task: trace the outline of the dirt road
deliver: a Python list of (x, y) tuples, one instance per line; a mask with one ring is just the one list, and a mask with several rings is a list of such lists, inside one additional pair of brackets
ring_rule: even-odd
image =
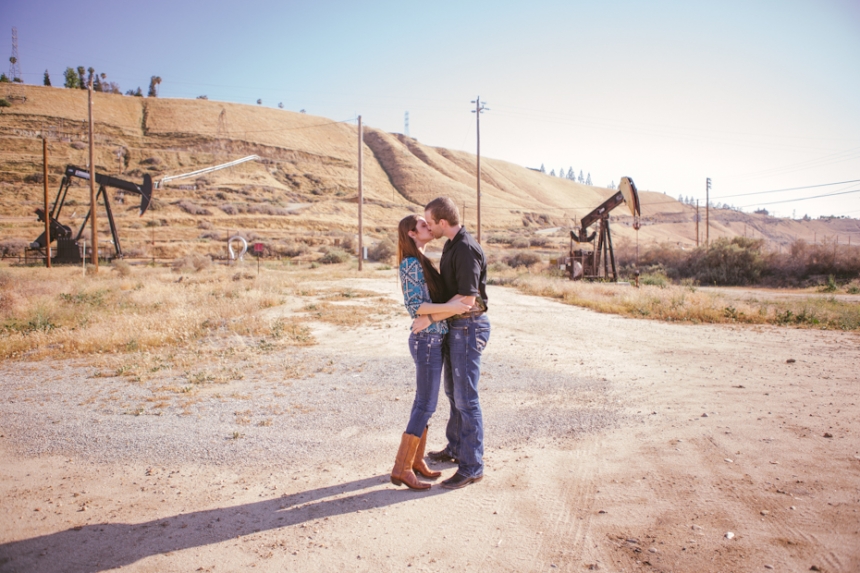
[[(193, 404), (173, 402), (129, 416), (127, 405), (160, 386), (181, 383), (182, 373), (168, 370), (145, 383), (93, 376), (93, 367), (70, 362), (4, 363), (0, 370), (0, 571), (250, 571), (700, 571), (859, 571), (860, 563), (860, 338), (856, 334), (795, 329), (679, 325), (604, 315), (495, 287), (490, 292), (492, 329), (481, 387), (486, 429), (486, 473), (483, 482), (452, 493), (436, 487), (423, 494), (393, 487), (387, 478), (410, 409), (412, 365), (406, 346), (406, 313), (351, 332), (320, 324), (317, 347), (267, 355), (247, 368), (244, 378), (201, 392)], [(390, 278), (348, 282), (350, 287), (384, 292), (397, 301), (396, 282)], [(431, 426), (430, 447), (440, 446), (448, 410), (443, 396)]]

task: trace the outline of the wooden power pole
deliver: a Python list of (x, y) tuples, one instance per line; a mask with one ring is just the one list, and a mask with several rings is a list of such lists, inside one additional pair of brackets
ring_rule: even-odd
[(362, 150), (363, 141), (362, 118), (359, 114), (358, 119), (358, 258), (358, 271), (363, 270), (363, 258), (364, 254), (363, 247), (363, 188), (362, 173), (363, 165), (362, 161), (363, 155), (363, 148)]
[(43, 143), (43, 177), (45, 224), (46, 258), (46, 267), (51, 269), (51, 249), (50, 226), (50, 218), (48, 192), (48, 161), (47, 140), (43, 133), (42, 139)]
[(711, 186), (711, 179), (706, 177), (706, 237), (705, 239), (706, 247), (709, 247), (709, 193)]
[(696, 223), (696, 246), (699, 247), (699, 213), (699, 201), (697, 198), (696, 203), (696, 217), (695, 215)]
[(98, 272), (98, 246), (97, 223), (97, 204), (95, 186), (94, 144), (93, 105), (93, 90), (92, 81), (90, 81), (88, 87), (89, 130), (89, 173), (90, 195), (91, 233), (91, 259), (95, 272)]

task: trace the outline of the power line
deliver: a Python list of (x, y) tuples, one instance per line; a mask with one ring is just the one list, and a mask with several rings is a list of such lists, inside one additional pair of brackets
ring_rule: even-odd
[(838, 182), (813, 185), (791, 188), (780, 189), (748, 193), (739, 194), (716, 197), (714, 199), (721, 199), (739, 197), (763, 194), (806, 189), (829, 186), (851, 183), (860, 182), (860, 178), (856, 180), (853, 180)]
[(762, 203), (758, 203), (740, 207), (745, 208), (763, 205), (768, 205), (807, 200), (834, 196), (847, 194), (856, 193), (860, 192), (860, 188), (851, 190), (832, 193), (802, 198), (777, 201)]

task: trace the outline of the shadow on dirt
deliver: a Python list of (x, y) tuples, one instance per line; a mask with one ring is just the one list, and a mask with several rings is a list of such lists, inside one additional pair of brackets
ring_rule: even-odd
[(308, 521), (417, 500), (445, 493), (444, 489), (437, 487), (421, 492), (388, 488), (357, 493), (388, 481), (388, 475), (381, 475), (249, 504), (185, 513), (137, 524), (117, 523), (91, 524), (33, 538), (0, 545), (0, 572), (20, 571), (94, 573), (124, 566), (150, 556), (214, 544), (246, 535), (300, 524)]

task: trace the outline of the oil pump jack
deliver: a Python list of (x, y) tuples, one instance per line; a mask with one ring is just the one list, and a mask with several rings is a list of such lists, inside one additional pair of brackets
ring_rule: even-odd
[[(50, 242), (57, 241), (56, 255), (53, 261), (59, 264), (70, 264), (81, 263), (82, 257), (78, 244), (92, 211), (87, 212), (80, 228), (74, 236), (72, 228), (59, 222), (58, 218), (65, 202), (68, 191), (74, 178), (89, 180), (90, 174), (88, 170), (71, 165), (67, 165), (55, 202), (48, 215), (50, 236), (46, 238), (44, 231), (29, 247), (33, 249), (45, 249)], [(140, 217), (144, 214), (151, 203), (153, 186), (150, 174), (144, 174), (143, 184), (139, 185), (106, 175), (95, 173), (95, 181), (99, 186), (95, 202), (102, 198), (110, 228), (115, 251), (114, 258), (124, 258), (106, 187), (112, 187), (141, 196)], [(36, 209), (35, 213), (41, 222), (45, 222), (45, 213), (43, 209)]]
[[(566, 270), (571, 280), (611, 280), (617, 283), (617, 271), (609, 223), (609, 213), (623, 203), (627, 204), (634, 219), (634, 227), (638, 229), (638, 218), (641, 214), (638, 192), (633, 179), (622, 176), (618, 191), (596, 208), (581, 219), (578, 235), (574, 230), (570, 231), (571, 240), (570, 255), (566, 260)], [(599, 223), (597, 230), (589, 234), (587, 229), (595, 222)], [(574, 242), (579, 244), (581, 248), (573, 249)], [(582, 244), (589, 244), (591, 249), (582, 248)], [(597, 238), (597, 247), (593, 247), (595, 238)]]

